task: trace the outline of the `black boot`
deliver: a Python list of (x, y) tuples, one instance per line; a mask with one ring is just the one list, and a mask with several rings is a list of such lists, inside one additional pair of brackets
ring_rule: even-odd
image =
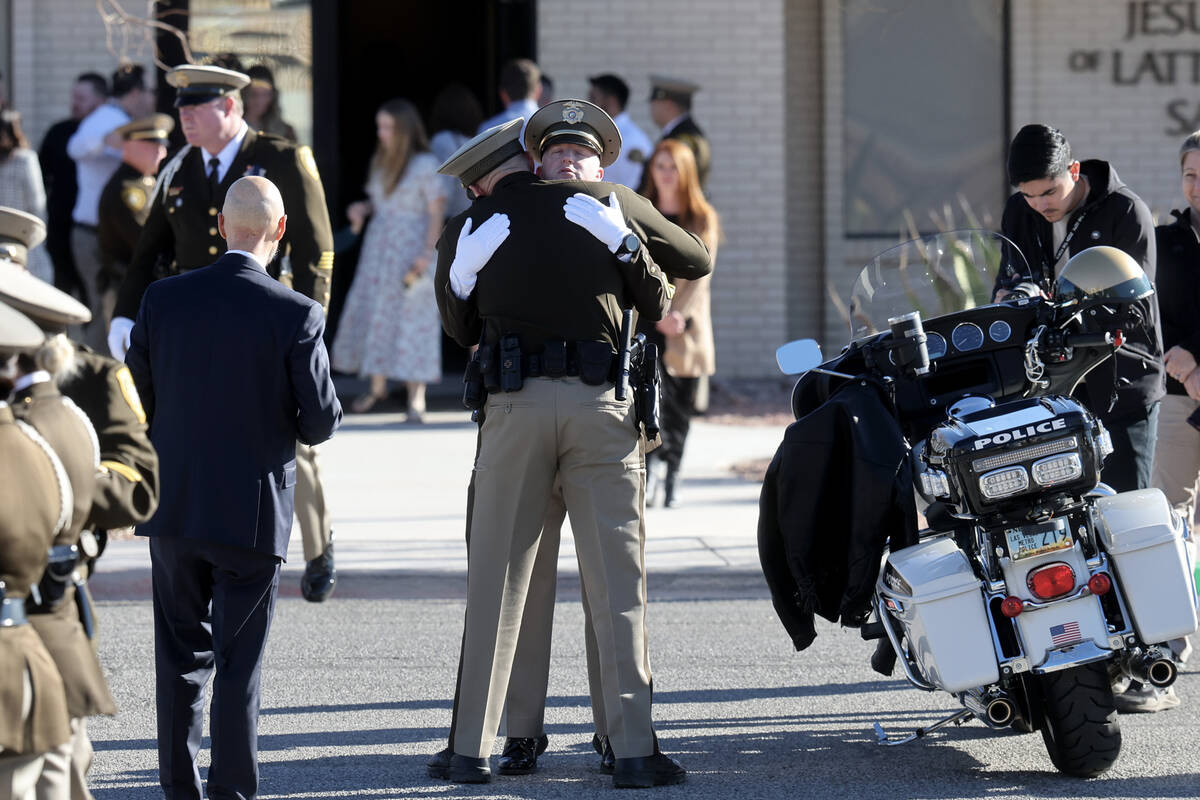
[(593, 747), (597, 753), (601, 756), (600, 771), (606, 774), (613, 774), (615, 759), (610, 740), (608, 736), (602, 736), (598, 734), (594, 734), (592, 742)]
[(307, 563), (301, 582), (301, 591), (304, 598), (310, 602), (322, 602), (330, 596), (336, 583), (336, 572), (334, 564), (332, 533), (331, 541), (322, 554)]
[(676, 493), (678, 473), (677, 469), (668, 467), (665, 477), (663, 481), (664, 493), (663, 505), (668, 508), (676, 506)]
[(544, 734), (538, 737), (506, 737), (503, 750), (498, 762), (498, 770), (501, 775), (519, 775), (530, 774), (536, 771), (538, 756), (544, 752), (548, 745), (548, 737)]

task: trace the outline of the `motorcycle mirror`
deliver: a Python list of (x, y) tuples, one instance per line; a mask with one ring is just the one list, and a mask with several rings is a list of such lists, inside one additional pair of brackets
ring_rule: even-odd
[(796, 375), (807, 371), (821, 364), (823, 360), (819, 344), (813, 339), (802, 339), (787, 343), (779, 347), (776, 352), (776, 358), (778, 366), (783, 373), (789, 375)]

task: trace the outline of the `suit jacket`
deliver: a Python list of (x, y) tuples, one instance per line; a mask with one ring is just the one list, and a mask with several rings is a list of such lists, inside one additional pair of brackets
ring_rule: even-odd
[[(239, 150), (214, 197), (210, 197), (203, 150), (188, 146), (163, 164), (148, 215), (116, 303), (114, 315), (134, 318), (147, 285), (160, 276), (193, 270), (213, 262), (227, 248), (217, 229), (217, 217), (229, 187), (239, 178), (250, 175), (265, 177), (277, 185), (289, 220), (280, 255), (288, 254), (292, 271), (290, 285), (327, 308), (333, 264), (332, 232), (324, 195), (311, 149), (251, 130), (246, 133)], [(273, 275), (278, 275), (278, 261), (268, 266)]]
[(291, 531), (296, 477), (295, 442), (315, 445), (329, 438), (341, 423), (342, 409), (334, 390), (323, 338), (324, 316), (320, 305), (281, 285), (250, 259), (239, 254), (227, 254), (208, 267), (153, 283), (147, 290), (131, 335), (131, 346), (126, 359), (150, 424), (150, 437), (160, 459), (160, 501), (156, 515), (137, 529), (140, 535), (203, 539), (285, 557)]

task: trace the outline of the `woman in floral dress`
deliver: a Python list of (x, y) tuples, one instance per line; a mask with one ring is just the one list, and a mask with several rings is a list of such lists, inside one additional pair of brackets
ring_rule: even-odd
[(378, 141), (366, 187), (368, 199), (353, 204), (346, 210), (353, 230), (361, 231), (367, 217), (371, 217), (354, 280), (350, 288), (333, 347), (333, 367), (370, 377), (370, 390), (352, 402), (351, 410), (363, 414), (387, 394), (387, 379), (405, 382), (408, 393), (408, 421), (423, 422), (426, 384), (441, 378), (441, 329), (433, 287), (434, 248), (442, 226), (447, 187), (436, 172), (439, 162), (429, 151), (428, 140), (418, 112), (410, 102), (396, 98), (383, 104), (376, 115)]

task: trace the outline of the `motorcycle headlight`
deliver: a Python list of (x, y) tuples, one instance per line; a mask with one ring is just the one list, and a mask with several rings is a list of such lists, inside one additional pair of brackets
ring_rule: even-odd
[(1047, 487), (1073, 481), (1082, 476), (1083, 470), (1082, 460), (1078, 453), (1067, 453), (1042, 459), (1034, 463), (1031, 468), (1034, 481), (1042, 486)]
[(919, 474), (922, 490), (925, 495), (932, 497), (950, 497), (950, 492), (949, 482), (946, 473), (940, 470), (928, 469)]
[(1015, 466), (1007, 468), (995, 470), (980, 476), (979, 481), (980, 490), (984, 497), (991, 500), (1007, 497), (1021, 492), (1029, 487), (1029, 475), (1023, 466)]

